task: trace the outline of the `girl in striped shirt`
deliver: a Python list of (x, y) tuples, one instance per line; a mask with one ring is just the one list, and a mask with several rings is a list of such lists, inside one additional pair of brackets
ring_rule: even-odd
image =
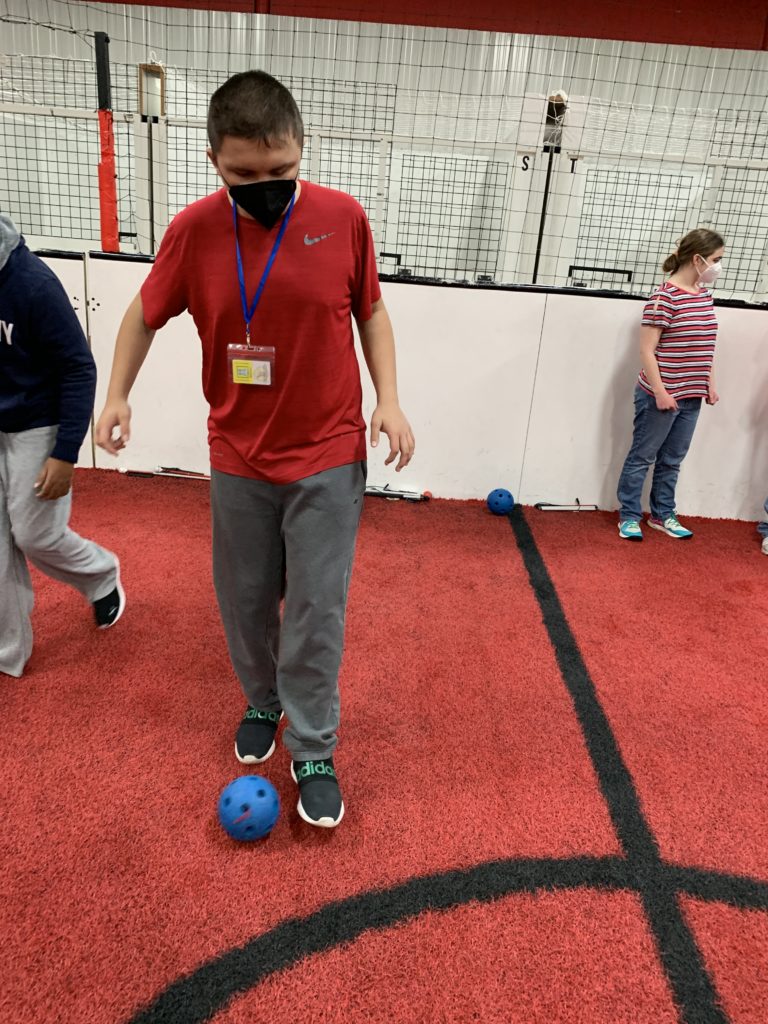
[(712, 370), (717, 325), (710, 285), (714, 284), (721, 271), (725, 240), (713, 230), (697, 229), (687, 234), (678, 244), (678, 249), (663, 263), (663, 270), (672, 276), (653, 293), (643, 312), (640, 343), (642, 366), (635, 391), (634, 438), (619, 480), (618, 495), (620, 506), (619, 535), (624, 539), (642, 541), (641, 493), (649, 467), (655, 463), (650, 500), (651, 512), (647, 525), (679, 540), (693, 536), (678, 520), (675, 511), (675, 489), (680, 467), (690, 445), (703, 399), (712, 406), (718, 401)]

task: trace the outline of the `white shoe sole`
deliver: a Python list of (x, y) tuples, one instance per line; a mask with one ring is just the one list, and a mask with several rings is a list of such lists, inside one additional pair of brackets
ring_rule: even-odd
[(619, 526), (619, 534), (620, 538), (628, 541), (637, 542), (641, 542), (643, 539), (642, 533), (634, 535), (625, 535), (621, 533), (621, 529)]
[[(342, 802), (339, 814), (335, 820), (327, 816), (320, 819), (313, 819), (307, 815), (304, 809), (300, 797), (296, 808), (300, 817), (307, 823), (315, 827), (328, 828), (334, 828), (340, 823), (344, 816), (345, 810), (344, 803)], [(291, 762), (291, 775), (294, 782), (298, 783), (294, 769), (293, 762)]]
[(276, 748), (276, 744), (274, 740), (271, 746), (265, 755), (260, 758), (258, 758), (253, 755), (240, 756), (237, 747), (237, 743), (235, 743), (235, 753), (238, 761), (243, 764), (261, 764), (268, 760), (274, 752)]
[(125, 609), (127, 601), (126, 596), (120, 581), (120, 560), (116, 558), (117, 573), (115, 587), (117, 589), (119, 601), (119, 606), (117, 614), (111, 623), (98, 626), (101, 630), (112, 628), (120, 619)]
[(692, 532), (682, 536), (679, 535), (666, 529), (663, 524), (656, 524), (649, 519), (647, 522), (648, 527), (663, 533), (672, 538), (678, 540), (687, 540), (692, 538), (693, 534)]

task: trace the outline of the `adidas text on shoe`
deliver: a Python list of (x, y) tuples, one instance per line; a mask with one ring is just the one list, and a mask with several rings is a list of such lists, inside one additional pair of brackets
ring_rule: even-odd
[(669, 536), (678, 539), (688, 539), (693, 537), (693, 533), (682, 525), (675, 515), (666, 517), (663, 521), (654, 517), (649, 517), (648, 521), (648, 525), (652, 528), (665, 533)]
[(235, 746), (235, 753), (239, 762), (245, 764), (258, 764), (264, 762), (275, 752), (275, 737), (280, 720), (283, 715), (283, 711), (268, 711), (254, 708), (249, 706), (237, 730)]
[(126, 597), (120, 581), (120, 570), (118, 561), (115, 587), (108, 595), (93, 602), (94, 615), (97, 627), (101, 629), (107, 629), (114, 625), (121, 617), (126, 605)]
[(640, 523), (635, 520), (624, 520), (619, 523), (618, 527), (620, 538), (633, 541), (642, 541), (643, 537)]
[(292, 761), (291, 768), (292, 777), (299, 787), (300, 793), (297, 811), (301, 818), (310, 825), (326, 828), (334, 828), (342, 821), (345, 810), (332, 758), (318, 760)]

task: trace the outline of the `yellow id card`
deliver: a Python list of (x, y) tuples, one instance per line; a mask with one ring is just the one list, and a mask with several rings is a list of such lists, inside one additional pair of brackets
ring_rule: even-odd
[(266, 361), (235, 359), (231, 362), (233, 382), (239, 384), (271, 385), (271, 364)]

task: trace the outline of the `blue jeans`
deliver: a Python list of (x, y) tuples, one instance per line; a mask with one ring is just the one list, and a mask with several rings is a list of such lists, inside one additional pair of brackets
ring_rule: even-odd
[(765, 511), (766, 521), (762, 522), (758, 524), (758, 531), (763, 537), (768, 537), (768, 496), (765, 501), (764, 507)]
[(642, 520), (641, 494), (649, 467), (655, 462), (650, 502), (652, 516), (662, 521), (675, 512), (675, 490), (681, 463), (689, 449), (701, 407), (701, 398), (678, 399), (678, 410), (659, 411), (654, 398), (638, 385), (635, 391), (635, 409), (633, 442), (624, 464), (618, 486), (618, 499), (621, 507), (620, 520)]

